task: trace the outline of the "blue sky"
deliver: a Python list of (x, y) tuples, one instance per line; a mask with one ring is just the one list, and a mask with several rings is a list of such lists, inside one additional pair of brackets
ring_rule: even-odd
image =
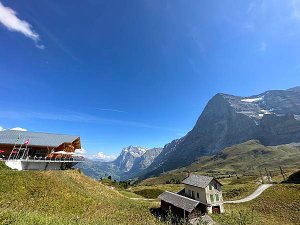
[(79, 134), (88, 155), (96, 155), (99, 151), (109, 155), (117, 155), (123, 146), (138, 145), (148, 147), (158, 147), (184, 135), (191, 129), (208, 101), (215, 93), (222, 92), (243, 96), (252, 95), (271, 89), (286, 89), (300, 84), (300, 1), (293, 0), (223, 1), (150, 0), (110, 1), (91, 0), (79, 1), (53, 0), (49, 1), (33, 0), (22, 1), (12, 0), (0, 0), (0, 126), (4, 128), (23, 127), (29, 130), (73, 134)]

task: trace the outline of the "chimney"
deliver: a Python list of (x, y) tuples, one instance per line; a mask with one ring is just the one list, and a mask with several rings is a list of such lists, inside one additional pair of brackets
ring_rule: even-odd
[(190, 175), (190, 171), (187, 172), (187, 177), (191, 176)]

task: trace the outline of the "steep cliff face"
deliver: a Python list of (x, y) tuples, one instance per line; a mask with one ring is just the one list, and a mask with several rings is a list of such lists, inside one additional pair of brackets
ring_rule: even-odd
[(263, 117), (259, 127), (260, 129), (260, 136), (257, 138), (265, 145), (277, 145), (295, 142), (300, 142), (300, 121), (296, 119), (294, 114), (289, 113), (285, 115), (279, 116), (274, 115), (276, 114), (266, 115)]
[(141, 177), (147, 177), (152, 175), (156, 175), (164, 171), (173, 169), (187, 165), (196, 160), (200, 156), (213, 154), (227, 147), (253, 139), (257, 139), (266, 145), (276, 145), (294, 142), (299, 142), (300, 138), (300, 87), (281, 91), (268, 91), (261, 94), (248, 97), (242, 97), (224, 94), (217, 94), (210, 100), (192, 130), (183, 138), (176, 140), (165, 146), (162, 152), (147, 169), (140, 174)]

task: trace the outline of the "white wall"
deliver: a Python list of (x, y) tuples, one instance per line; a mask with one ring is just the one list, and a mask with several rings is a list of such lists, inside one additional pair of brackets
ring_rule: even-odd
[[(185, 194), (190, 197), (189, 195), (189, 191), (194, 191), (194, 193), (195, 199), (201, 202), (211, 205), (211, 206), (207, 207), (208, 213), (212, 213), (212, 206), (216, 206), (220, 206), (220, 212), (222, 213), (224, 212), (223, 199), (221, 188), (220, 184), (214, 180), (205, 188), (206, 189), (202, 188), (188, 185), (185, 184)], [(219, 197), (219, 201), (216, 201), (216, 195), (217, 193)], [(213, 195), (213, 201), (211, 201), (210, 196), (211, 195)], [(197, 198), (197, 193), (199, 193), (199, 198)], [(212, 186), (211, 190), (209, 189), (210, 185)]]
[(61, 168), (62, 162), (54, 162), (56, 161), (47, 162), (35, 161), (35, 162), (23, 160), (9, 160), (4, 163), (9, 167), (13, 169), (22, 170), (61, 170)]

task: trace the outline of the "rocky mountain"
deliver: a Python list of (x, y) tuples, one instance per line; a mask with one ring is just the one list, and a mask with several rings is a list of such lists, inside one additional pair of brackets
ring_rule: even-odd
[(162, 150), (162, 148), (158, 148), (148, 149), (143, 147), (135, 146), (128, 146), (130, 147), (123, 148), (120, 154), (114, 161), (108, 162), (103, 162), (90, 160), (86, 160), (85, 162), (78, 165), (77, 168), (80, 168), (85, 174), (94, 178), (99, 179), (103, 177), (111, 175), (114, 179), (123, 180), (135, 177), (139, 173), (143, 170), (147, 168), (160, 153)]
[(136, 160), (144, 155), (147, 151), (147, 149), (142, 147), (136, 146), (138, 147), (132, 146), (128, 146), (130, 147), (123, 148), (121, 153), (117, 158), (117, 159), (113, 161), (113, 164), (122, 172), (126, 172), (130, 171), (134, 164)]
[(299, 142), (300, 138), (300, 87), (296, 87), (288, 90), (277, 90), (267, 91), (261, 94), (248, 97), (242, 97), (219, 93), (210, 100), (200, 116), (193, 129), (185, 136), (179, 139), (173, 141), (165, 146), (161, 153), (153, 162), (150, 166), (138, 175), (142, 178), (160, 174), (162, 171), (166, 171), (190, 164), (201, 156), (214, 154), (227, 147), (253, 139), (259, 140), (263, 145), (275, 145), (286, 144), (294, 142)]
[(157, 156), (161, 153), (162, 149), (163, 148), (154, 148), (147, 150), (144, 154), (137, 158), (135, 160), (130, 170), (122, 175), (122, 179), (127, 179), (135, 177), (135, 175), (149, 167)]

